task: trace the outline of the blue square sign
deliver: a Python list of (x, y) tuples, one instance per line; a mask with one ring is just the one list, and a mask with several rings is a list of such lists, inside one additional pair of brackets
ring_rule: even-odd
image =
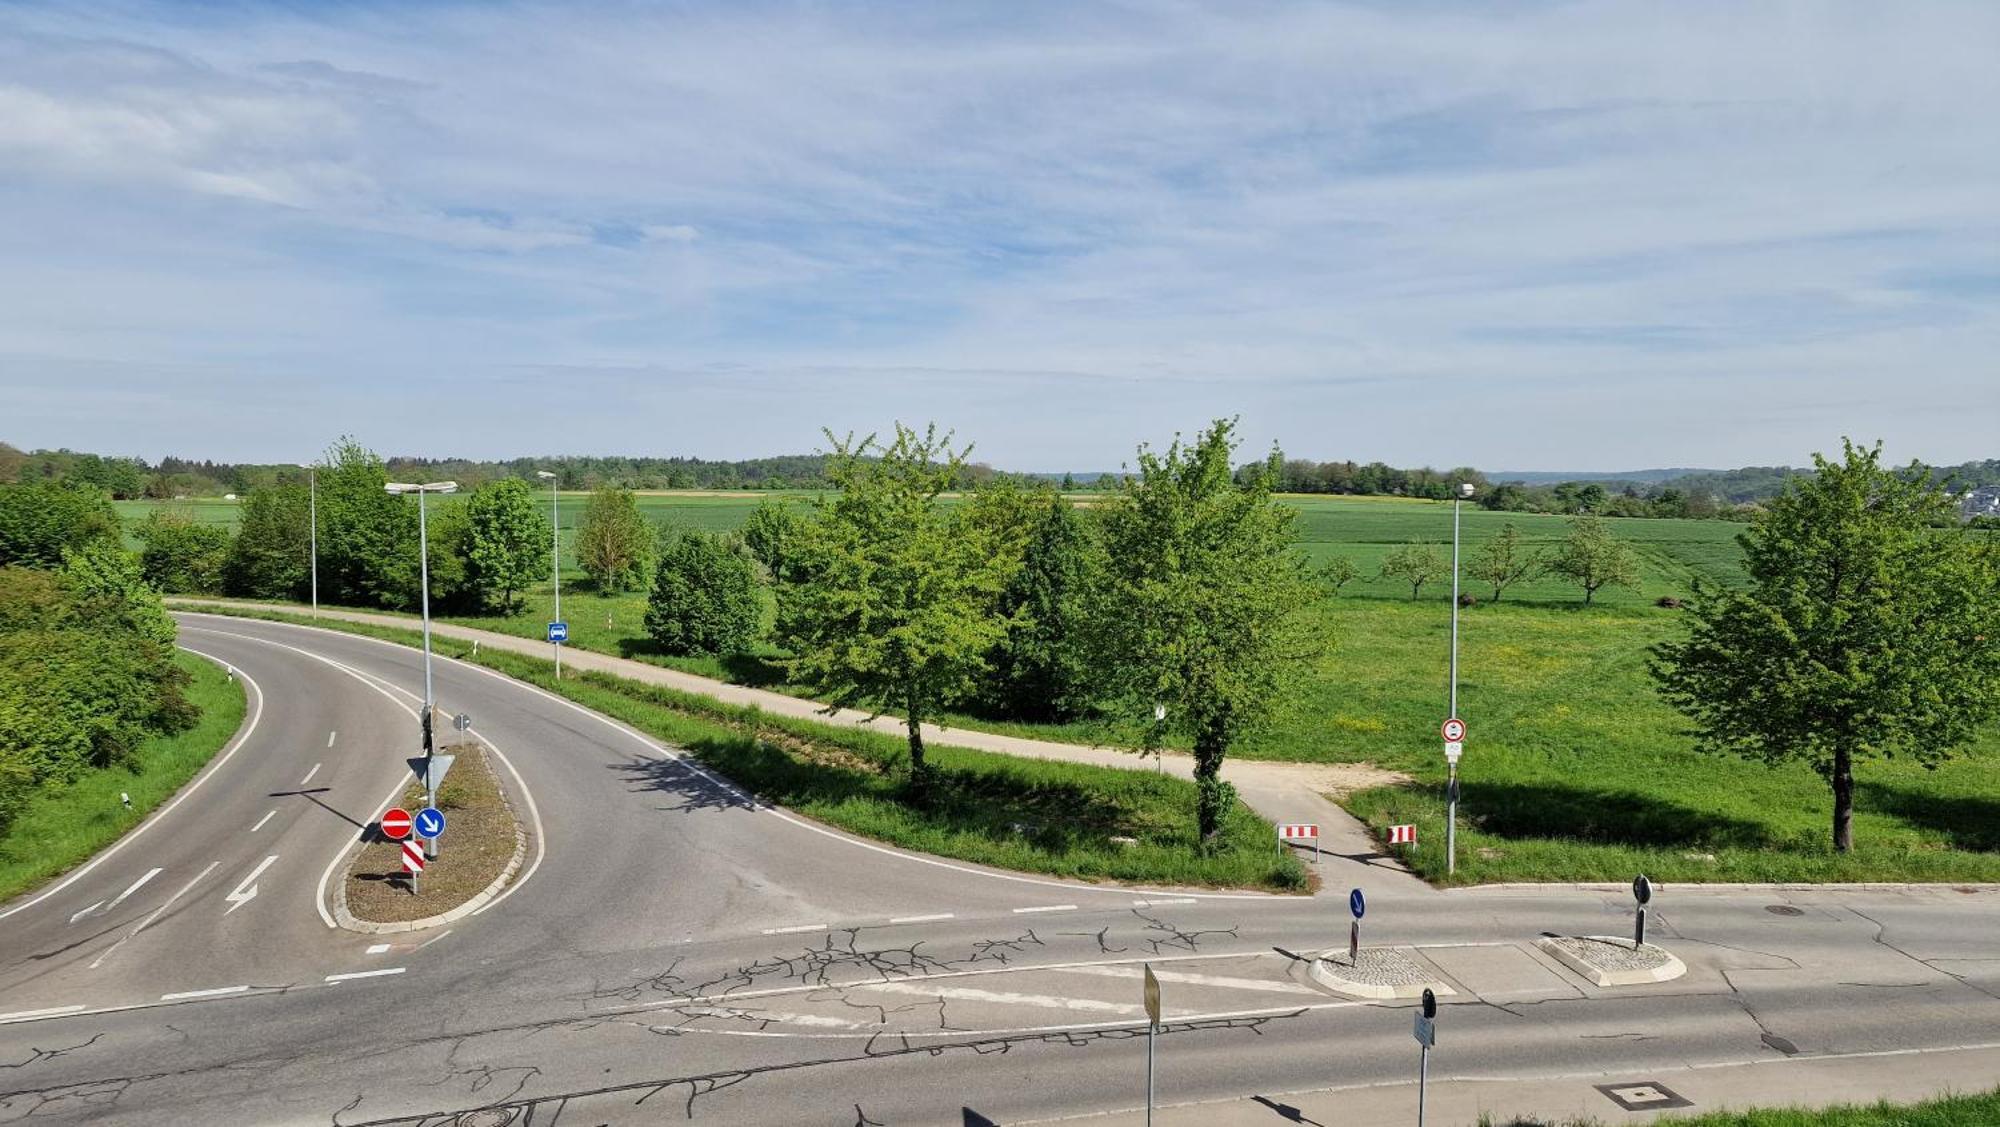
[(566, 622), (549, 622), (547, 629), (548, 642), (558, 644), (567, 642), (568, 627)]

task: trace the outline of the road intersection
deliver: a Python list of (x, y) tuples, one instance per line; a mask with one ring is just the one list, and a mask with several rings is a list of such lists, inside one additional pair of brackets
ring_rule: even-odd
[(502, 898), (447, 926), (388, 937), (339, 930), (325, 914), (325, 883), (349, 845), (403, 784), (420, 665), (407, 647), (297, 626), (188, 613), (181, 644), (240, 671), (252, 700), (244, 732), (180, 798), (87, 868), (0, 912), (0, 1120), (271, 1124), (1010, 1123), (1131, 1110), (1143, 1095), (1142, 963), (1163, 981), (1162, 1100), (1216, 1110), (1261, 1095), (1241, 1122), (1300, 1122), (1283, 1113), (1352, 1090), (1356, 1106), (1390, 1107), (1415, 1077), (1407, 1003), (1345, 998), (1316, 984), (1300, 956), (1344, 942), (1346, 876), (1369, 892), (1367, 944), (1398, 946), (1454, 989), (1440, 1016), (1439, 1076), (1478, 1084), (1480, 1106), (1508, 1113), (1563, 1100), (1613, 1122), (1634, 1117), (1596, 1087), (1759, 1064), (1771, 1100), (1810, 1096), (1814, 1066), (1895, 1058), (1906, 1075), (2000, 1045), (2000, 897), (1988, 890), (1665, 889), (1652, 932), (1689, 965), (1684, 979), (1640, 987), (1592, 987), (1536, 948), (1541, 935), (1619, 932), (1630, 918), (1624, 891), (1534, 886), (1438, 893), (1385, 869), (1328, 861), (1332, 895), (1292, 897), (1084, 885), (900, 853), (759, 804), (668, 747), (569, 702), (472, 665), (439, 662), (436, 694), (445, 713), (468, 712), (533, 812), (534, 858)]

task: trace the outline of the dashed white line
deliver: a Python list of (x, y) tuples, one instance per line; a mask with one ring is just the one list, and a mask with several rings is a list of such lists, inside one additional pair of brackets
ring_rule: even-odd
[(453, 932), (447, 930), (416, 946), (413, 950), (421, 950), (441, 940)]
[[(176, 900), (190, 890), (221, 863), (215, 860), (134, 927), (130, 932), (107, 949), (89, 964), (89, 969), (96, 969), (109, 957), (127, 942), (152, 923)], [(145, 877), (139, 883), (144, 884)]]
[(1014, 914), (1026, 914), (1071, 911), (1077, 910), (1077, 905), (1068, 904), (1066, 905), (1051, 905), (1017, 908), (1012, 910)]
[(1193, 898), (1172, 898), (1168, 899), (1136, 899), (1132, 902), (1135, 907), (1148, 907), (1196, 904), (1197, 900)]
[(278, 812), (275, 810), (270, 811), (253, 826), (250, 832), (255, 832), (260, 829)]
[(995, 991), (966, 987), (945, 987), (892, 982), (878, 983), (856, 983), (847, 989), (886, 992), (900, 994), (1089, 1012), (1120, 1014), (1137, 1014), (1143, 1012), (1141, 1005), (1109, 1002), (1092, 999)]
[(948, 920), (955, 918), (952, 912), (890, 918), (889, 924), (907, 924)]
[(316, 763), (313, 767), (301, 781), (299, 786), (304, 786), (308, 784), (321, 768), (322, 763)]
[(829, 925), (822, 923), (817, 923), (778, 928), (763, 929), (763, 935), (778, 935), (829, 930)]
[(327, 975), (324, 980), (327, 984), (366, 978), (403, 974), (407, 968), (397, 967), (366, 971)]
[(392, 949), (392, 944), (384, 943), (369, 946), (364, 953), (374, 955), (384, 953)]
[(232, 995), (247, 992), (250, 988), (247, 984), (227, 987), (162, 994), (160, 1001), (167, 1002)]
[(326, 747), (330, 748), (334, 746), (336, 734), (336, 731), (330, 729)]
[(22, 1021), (26, 1021), (78, 1012), (87, 1008), (82, 1004), (0, 1014), (0, 1024)]

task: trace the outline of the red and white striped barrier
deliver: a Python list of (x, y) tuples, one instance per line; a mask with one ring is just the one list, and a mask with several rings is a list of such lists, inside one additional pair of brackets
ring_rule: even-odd
[(1314, 864), (1318, 859), (1320, 850), (1319, 845), (1320, 827), (1316, 824), (1277, 824), (1276, 829), (1279, 842), (1310, 841), (1314, 849)]
[(1412, 824), (1394, 825), (1389, 827), (1389, 845), (1406, 844), (1412, 845), (1416, 843), (1416, 827)]
[(406, 872), (413, 875), (421, 873), (426, 866), (421, 844), (413, 840), (404, 840), (401, 845), (402, 863)]

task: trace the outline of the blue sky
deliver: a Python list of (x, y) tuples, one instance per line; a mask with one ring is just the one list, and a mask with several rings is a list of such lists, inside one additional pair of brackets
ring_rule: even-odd
[(1275, 440), (1296, 456), (1542, 470), (1797, 462), (1848, 434), (1937, 462), (2000, 456), (2000, 4), (1732, 3), (1326, 4), (0, 4), (0, 440), (140, 454), (299, 461), (345, 431), (386, 452), (484, 456), (587, 451), (741, 457), (816, 448), (821, 433), (933, 419), (976, 441), (980, 459), (1025, 469), (1105, 468), (1216, 415), (1239, 415), (1253, 449)]

